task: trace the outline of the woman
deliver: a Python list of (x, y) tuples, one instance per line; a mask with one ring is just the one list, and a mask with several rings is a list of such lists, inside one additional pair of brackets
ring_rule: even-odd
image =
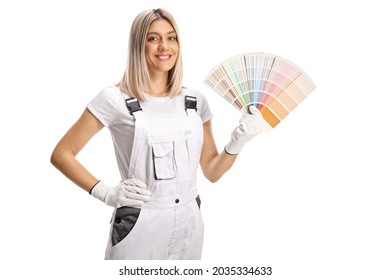
[[(173, 17), (165, 10), (157, 9), (144, 11), (136, 17), (131, 28), (129, 43), (128, 62), (124, 76), (118, 85), (105, 88), (89, 103), (81, 116), (55, 147), (51, 159), (52, 164), (77, 185), (89, 192), (92, 196), (113, 207), (114, 213), (105, 259), (200, 259), (203, 239), (203, 224), (199, 208), (200, 200), (196, 190), (196, 171), (199, 163), (206, 178), (215, 183), (232, 165), (244, 144), (260, 132), (261, 113), (255, 108), (251, 107), (251, 114), (244, 114), (223, 152), (218, 153), (213, 137), (211, 125), (212, 114), (204, 96), (198, 92), (182, 87), (182, 64), (179, 32)], [(112, 135), (118, 165), (122, 180), (114, 187), (109, 187), (95, 177), (77, 160), (76, 156), (92, 137), (104, 127), (109, 128)]]

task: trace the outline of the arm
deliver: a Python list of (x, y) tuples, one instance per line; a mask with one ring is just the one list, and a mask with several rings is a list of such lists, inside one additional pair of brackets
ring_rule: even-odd
[(218, 154), (216, 146), (212, 135), (211, 120), (203, 124), (204, 135), (204, 142), (203, 144), (200, 162), (205, 177), (212, 182), (218, 181), (223, 175), (226, 172), (230, 169), (244, 145), (254, 137), (262, 132), (261, 124), (263, 120), (261, 113), (255, 106), (249, 106), (251, 114), (244, 114), (240, 121), (240, 125), (234, 129), (231, 135), (231, 139), (225, 147), (222, 153)]
[(89, 192), (96, 183), (99, 180), (93, 176), (76, 158), (77, 155), (93, 136), (103, 128), (103, 124), (91, 113), (86, 108), (78, 120), (73, 126), (72, 126), (59, 142), (52, 153), (50, 161), (56, 168), (77, 185), (83, 189)]
[(212, 131), (212, 125), (210, 120), (203, 124), (204, 136), (203, 146), (202, 149), (200, 163), (203, 173), (208, 180), (214, 183), (220, 179), (231, 167), (237, 158), (237, 154), (233, 155), (227, 154), (225, 150), (219, 154), (217, 150)]
[(139, 207), (145, 202), (150, 200), (151, 193), (143, 182), (133, 178), (122, 181), (115, 187), (110, 187), (101, 182), (88, 171), (76, 158), (77, 155), (81, 150), (95, 134), (105, 126), (86, 108), (78, 121), (73, 125), (56, 146), (51, 157), (51, 162), (56, 168), (77, 185), (88, 192), (94, 197), (100, 200), (109, 206), (118, 207), (126, 206), (133, 207)]

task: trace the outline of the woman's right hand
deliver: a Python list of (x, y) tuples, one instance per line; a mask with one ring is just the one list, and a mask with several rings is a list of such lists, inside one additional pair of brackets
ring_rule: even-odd
[(121, 207), (141, 207), (145, 201), (146, 202), (150, 200), (151, 192), (147, 188), (146, 184), (139, 180), (133, 178), (122, 181), (115, 187), (110, 187), (99, 181), (92, 189), (90, 192), (92, 196), (100, 200), (106, 204), (110, 206), (118, 208)]

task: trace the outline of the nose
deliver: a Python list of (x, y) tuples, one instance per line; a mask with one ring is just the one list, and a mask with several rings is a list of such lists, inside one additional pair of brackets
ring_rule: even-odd
[(158, 50), (161, 51), (167, 50), (168, 47), (167, 42), (165, 39), (161, 39), (163, 40), (160, 40), (160, 43), (158, 47)]

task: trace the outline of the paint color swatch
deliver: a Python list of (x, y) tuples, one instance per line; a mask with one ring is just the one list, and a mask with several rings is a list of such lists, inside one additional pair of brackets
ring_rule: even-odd
[(214, 68), (205, 79), (205, 83), (222, 96), (235, 107), (244, 112), (248, 112), (249, 105), (254, 105), (260, 110), (265, 121), (264, 126), (265, 131), (269, 131), (277, 125), (311, 93), (315, 89), (315, 85), (307, 74), (295, 64), (281, 57), (272, 54), (260, 52), (262, 53), (251, 53), (235, 56), (223, 62)]

